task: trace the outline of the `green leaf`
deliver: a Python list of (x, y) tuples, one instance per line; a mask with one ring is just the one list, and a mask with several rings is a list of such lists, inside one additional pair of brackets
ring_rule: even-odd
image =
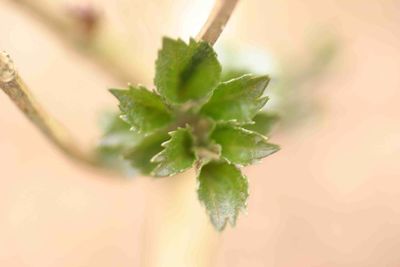
[(99, 146), (106, 147), (124, 148), (128, 148), (133, 146), (143, 138), (143, 136), (135, 132), (130, 131), (131, 126), (126, 122), (120, 118), (120, 113), (108, 113), (102, 115), (102, 121), (103, 135), (100, 141)]
[(198, 42), (191, 39), (188, 45), (181, 40), (175, 40), (164, 37), (162, 47), (158, 54), (158, 58), (156, 62), (156, 73), (154, 82), (160, 95), (169, 103), (180, 104), (192, 100), (198, 100), (209, 95), (218, 83), (220, 79), (221, 67), (217, 59), (216, 54), (211, 46), (207, 43), (202, 41)]
[(210, 117), (218, 121), (236, 121), (240, 123), (250, 123), (256, 114), (266, 103), (268, 99), (267, 97), (262, 97), (264, 91), (270, 79), (266, 76), (244, 75), (244, 76), (222, 83), (216, 88), (209, 102), (204, 105), (201, 110), (201, 113)]
[(129, 86), (129, 90), (111, 89), (110, 91), (120, 102), (119, 106), (123, 116), (121, 118), (131, 125), (133, 130), (146, 135), (166, 126), (172, 121), (172, 116), (170, 112), (164, 104), (159, 96), (143, 87), (134, 88)]
[(149, 175), (157, 166), (157, 164), (150, 161), (152, 158), (161, 151), (163, 150), (162, 144), (169, 139), (169, 134), (162, 132), (162, 133), (158, 132), (151, 135), (147, 136), (139, 143), (135, 147), (130, 150), (124, 155), (126, 159), (130, 162), (133, 167), (138, 170), (143, 174)]
[(108, 112), (101, 115), (101, 125), (103, 132), (103, 134), (97, 147), (96, 148), (96, 156), (100, 163), (110, 168), (118, 170), (128, 175), (133, 174), (132, 168), (126, 160), (121, 156), (124, 152), (131, 148), (141, 140), (143, 136), (129, 130), (131, 126), (121, 119), (119, 113), (110, 113)]
[(212, 139), (222, 147), (221, 154), (227, 161), (244, 166), (251, 164), (258, 160), (274, 153), (279, 150), (279, 146), (272, 144), (266, 142), (266, 137), (254, 132), (238, 127), (227, 125), (221, 125), (215, 129), (211, 136)]
[(247, 69), (241, 69), (231, 68), (224, 66), (223, 67), (223, 71), (221, 75), (221, 81), (224, 82), (240, 77), (249, 73), (251, 73), (252, 72)]
[(275, 114), (266, 112), (259, 112), (253, 119), (254, 123), (244, 126), (244, 128), (258, 133), (264, 135), (269, 135), (275, 125), (279, 120), (279, 116)]
[(235, 225), (238, 214), (240, 211), (246, 208), (246, 201), (248, 197), (248, 182), (246, 177), (242, 175), (239, 169), (233, 165), (226, 162), (219, 162), (213, 161), (203, 166), (200, 171), (198, 178), (199, 183), (198, 194), (199, 199), (205, 206), (210, 217), (211, 221), (218, 231), (222, 231), (225, 227), (228, 221), (233, 226)]
[(157, 167), (153, 170), (152, 175), (157, 176), (170, 176), (184, 171), (192, 167), (196, 158), (193, 149), (193, 139), (192, 134), (188, 128), (179, 128), (175, 131), (170, 133), (171, 139), (161, 145), (165, 148), (161, 152), (154, 156), (150, 161), (154, 163), (158, 163)]

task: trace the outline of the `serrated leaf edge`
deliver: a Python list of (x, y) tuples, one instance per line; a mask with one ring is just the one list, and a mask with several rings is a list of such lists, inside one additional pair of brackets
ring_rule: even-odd
[[(245, 164), (235, 163), (231, 161), (223, 155), (223, 149), (221, 145), (220, 144), (221, 150), (221, 155), (220, 155), (224, 160), (230, 164), (240, 167), (240, 168), (261, 162), (264, 158), (269, 156), (279, 151), (280, 150), (280, 146), (272, 143), (268, 143), (269, 137), (263, 135), (257, 132), (246, 129), (239, 126), (233, 126), (231, 127), (237, 130), (240, 130), (247, 133), (248, 134), (253, 134), (257, 136), (259, 138), (261, 138), (256, 141), (257, 145), (261, 140), (266, 142), (267, 144), (271, 145), (276, 146), (276, 150), (266, 156), (259, 158), (255, 158), (251, 160), (251, 162)], [(214, 142), (219, 145), (214, 139), (210, 139)], [(227, 126), (231, 126), (228, 123)], [(225, 124), (227, 123), (223, 123), (223, 125)]]
[(268, 75), (257, 75), (248, 73), (241, 76), (230, 79), (231, 80), (221, 82), (213, 88), (213, 89), (210, 93), (210, 95), (206, 102), (204, 102), (202, 106), (198, 108), (200, 112), (204, 106), (207, 105), (212, 98), (215, 91), (219, 86), (228, 84), (234, 81), (242, 79), (245, 77), (249, 77), (251, 79), (260, 79), (265, 78), (264, 84), (261, 86), (263, 89), (259, 91), (261, 92), (255, 96), (254, 101), (257, 102), (257, 110), (251, 120), (247, 120), (242, 122), (240, 122), (236, 119), (227, 120), (219, 119), (215, 119), (205, 114), (204, 115), (213, 120), (217, 123), (231, 122), (236, 124), (239, 125), (245, 125), (250, 123), (254, 123), (253, 119), (257, 114), (257, 113), (261, 111), (264, 106), (266, 105), (270, 98), (267, 96), (263, 96), (265, 91), (269, 84), (271, 80), (270, 76)]
[(192, 165), (179, 171), (171, 173), (171, 174), (164, 176), (160, 176), (155, 174), (156, 169), (160, 167), (161, 165), (161, 161), (163, 161), (157, 158), (161, 157), (165, 152), (165, 149), (172, 140), (173, 135), (176, 134), (177, 131), (181, 129), (183, 130), (187, 129), (191, 132), (191, 128), (188, 124), (185, 128), (181, 127), (176, 127), (178, 128), (174, 130), (169, 132), (168, 131), (168, 135), (172, 137), (168, 140), (162, 143), (161, 145), (164, 149), (152, 157), (150, 160), (151, 163), (159, 163), (153, 170), (150, 174), (151, 176), (158, 177), (170, 177), (180, 173), (184, 172), (193, 167), (197, 159), (197, 157), (196, 153), (194, 153), (195, 157), (195, 159), (192, 164)]
[[(130, 90), (143, 90), (154, 94), (159, 97), (162, 103), (165, 107), (167, 111), (172, 116), (171, 112), (170, 107), (167, 102), (165, 102), (163, 98), (158, 92), (154, 90), (150, 90), (141, 84), (138, 84), (135, 88), (132, 84), (128, 83), (128, 89), (112, 88), (108, 89), (111, 94), (119, 101), (120, 101), (118, 97), (116, 96), (114, 92), (121, 91), (125, 91), (123, 92), (129, 93)], [(162, 127), (158, 129), (148, 130), (145, 132), (140, 129), (137, 125), (133, 125), (131, 121), (130, 122), (128, 116), (121, 108), (121, 104), (119, 104), (120, 109), (121, 113), (119, 116), (119, 118), (131, 126), (129, 130), (138, 134), (140, 134), (146, 137), (153, 134), (158, 131), (162, 129), (164, 128)]]
[[(250, 187), (248, 186), (246, 192), (245, 191), (246, 197), (243, 206), (237, 209), (236, 208), (236, 213), (233, 219), (229, 218), (225, 218), (222, 227), (218, 227), (214, 224), (212, 219), (211, 218), (211, 214), (206, 205), (200, 198), (198, 192), (200, 188), (200, 181), (199, 177), (201, 172), (201, 169), (207, 164), (211, 162), (211, 161), (201, 165), (197, 171), (196, 174), (196, 190), (198, 198), (198, 199), (201, 204), (205, 209), (207, 214), (208, 215), (210, 220), (217, 231), (221, 232), (225, 229), (228, 224), (232, 226), (230, 227), (236, 227), (237, 220), (239, 213), (243, 213), (247, 214), (248, 201), (250, 194)], [(247, 181), (247, 185), (250, 185), (249, 184), (248, 178), (244, 173), (243, 175), (242, 171), (238, 165), (230, 162), (224, 159), (219, 161), (221, 162), (225, 162), (232, 166), (237, 170), (238, 170), (241, 176)]]

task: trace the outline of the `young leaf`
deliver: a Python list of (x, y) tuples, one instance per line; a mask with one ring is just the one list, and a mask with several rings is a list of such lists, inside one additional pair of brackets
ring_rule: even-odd
[(144, 136), (130, 130), (131, 126), (127, 123), (121, 119), (119, 113), (106, 113), (102, 115), (101, 121), (103, 130), (103, 134), (101, 139), (96, 149), (97, 156), (99, 161), (103, 164), (111, 168), (119, 170), (127, 174), (133, 173), (132, 168), (127, 161), (123, 159), (122, 154), (126, 151), (135, 146)]
[(228, 125), (221, 125), (215, 129), (211, 136), (214, 141), (220, 145), (222, 149), (221, 154), (225, 159), (232, 163), (241, 165), (243, 166), (248, 165), (279, 150), (279, 146), (273, 144), (267, 143), (266, 138), (260, 134), (246, 130), (245, 129)]
[(223, 65), (223, 70), (221, 76), (221, 80), (222, 82), (226, 82), (230, 80), (235, 79), (244, 75), (251, 73), (247, 68), (238, 69), (236, 68), (231, 68), (224, 66)]
[(210, 117), (218, 121), (236, 121), (240, 123), (250, 123), (256, 114), (266, 103), (268, 99), (267, 97), (262, 97), (264, 91), (270, 79), (266, 76), (244, 75), (244, 76), (222, 83), (216, 88), (209, 102), (204, 105), (201, 110), (201, 113)]
[(141, 140), (143, 136), (135, 132), (130, 131), (131, 126), (126, 122), (120, 118), (120, 113), (106, 113), (102, 115), (102, 121), (103, 135), (100, 141), (99, 146), (103, 147), (123, 148), (128, 148), (132, 147)]
[(233, 165), (226, 162), (220, 162), (212, 161), (201, 168), (198, 178), (199, 183), (198, 194), (199, 199), (205, 206), (212, 222), (218, 231), (222, 231), (225, 227), (228, 221), (234, 227), (239, 211), (246, 208), (246, 201), (248, 197), (248, 182), (246, 177), (242, 175), (239, 169)]
[(244, 128), (258, 133), (263, 135), (267, 135), (271, 133), (272, 129), (279, 120), (279, 116), (275, 114), (266, 112), (259, 112), (253, 119), (254, 123), (244, 126)]
[(154, 156), (150, 161), (154, 163), (158, 163), (157, 167), (153, 170), (152, 175), (157, 176), (170, 176), (184, 171), (192, 167), (196, 158), (193, 149), (193, 138), (191, 133), (188, 128), (179, 128), (175, 131), (170, 133), (171, 139), (161, 145), (165, 148), (161, 152)]
[(220, 80), (221, 67), (214, 51), (208, 43), (202, 41), (198, 42), (191, 39), (188, 45), (181, 40), (175, 40), (168, 38), (163, 38), (162, 48), (159, 52), (156, 64), (156, 73), (154, 81), (158, 91), (163, 98), (170, 103), (179, 104), (192, 100), (197, 100), (209, 95)]
[(119, 106), (122, 112), (122, 118), (132, 126), (133, 130), (142, 133), (146, 135), (166, 126), (172, 121), (172, 115), (164, 104), (159, 96), (143, 87), (134, 88), (129, 86), (129, 90), (110, 89), (110, 91), (120, 102)]
[(130, 150), (124, 155), (126, 159), (130, 162), (133, 167), (138, 170), (143, 174), (149, 175), (154, 169), (158, 164), (151, 162), (152, 158), (163, 149), (162, 144), (169, 139), (169, 134), (162, 132), (163, 133), (157, 132), (153, 134), (146, 137), (139, 143), (135, 147)]

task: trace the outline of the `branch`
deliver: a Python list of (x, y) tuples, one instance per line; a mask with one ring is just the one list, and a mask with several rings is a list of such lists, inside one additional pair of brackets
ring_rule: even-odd
[[(62, 12), (55, 12), (45, 5), (41, 4), (40, 1), (24, 0), (10, 0), (10, 2), (20, 7), (40, 21), (62, 40), (77, 51), (83, 56), (87, 58), (103, 68), (105, 71), (124, 83), (128, 82), (135, 83), (140, 81), (133, 73), (140, 73), (140, 69), (128, 64), (124, 53), (119, 53), (120, 49), (113, 49), (113, 45), (108, 42), (109, 39), (114, 40), (116, 36), (107, 36), (112, 34), (110, 33), (100, 32), (98, 28), (101, 26), (99, 22), (95, 22), (90, 32), (86, 31), (80, 31), (76, 22), (71, 16), (63, 15)], [(213, 45), (217, 40), (231, 16), (234, 9), (239, 0), (217, 0), (207, 20), (196, 39), (206, 41)], [(88, 29), (85, 18), (80, 19), (83, 29)], [(93, 13), (90, 18), (99, 20), (98, 14)]]
[(53, 120), (47, 113), (45, 113), (41, 107), (30, 94), (28, 87), (26, 85), (16, 71), (12, 62), (8, 54), (0, 51), (0, 87), (10, 98), (32, 123), (58, 148), (63, 152), (73, 159), (91, 166), (97, 166), (96, 160), (88, 153), (83, 152), (78, 145), (74, 143), (72, 139), (64, 128)]
[(92, 61), (106, 72), (125, 84), (126, 82), (136, 83), (140, 80), (135, 76), (141, 71), (134, 66), (130, 65), (125, 53), (121, 53), (120, 49), (116, 49), (113, 45), (117, 37), (100, 25), (100, 15), (92, 6), (82, 7), (78, 7), (71, 6), (70, 11), (66, 5), (64, 12), (57, 12), (39, 1), (25, 0), (10, 0), (10, 2), (16, 5), (39, 21), (56, 35), (66, 44), (76, 50), (82, 56)]
[(206, 22), (196, 38), (198, 40), (202, 40), (214, 45), (217, 40), (223, 31), (233, 12), (239, 0), (217, 0)]

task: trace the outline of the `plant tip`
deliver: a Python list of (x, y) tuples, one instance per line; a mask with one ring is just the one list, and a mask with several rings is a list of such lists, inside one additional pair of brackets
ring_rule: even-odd
[(16, 73), (13, 62), (12, 61), (10, 57), (6, 52), (2, 51), (0, 51), (0, 82), (5, 83), (12, 82), (10, 81), (14, 80)]

